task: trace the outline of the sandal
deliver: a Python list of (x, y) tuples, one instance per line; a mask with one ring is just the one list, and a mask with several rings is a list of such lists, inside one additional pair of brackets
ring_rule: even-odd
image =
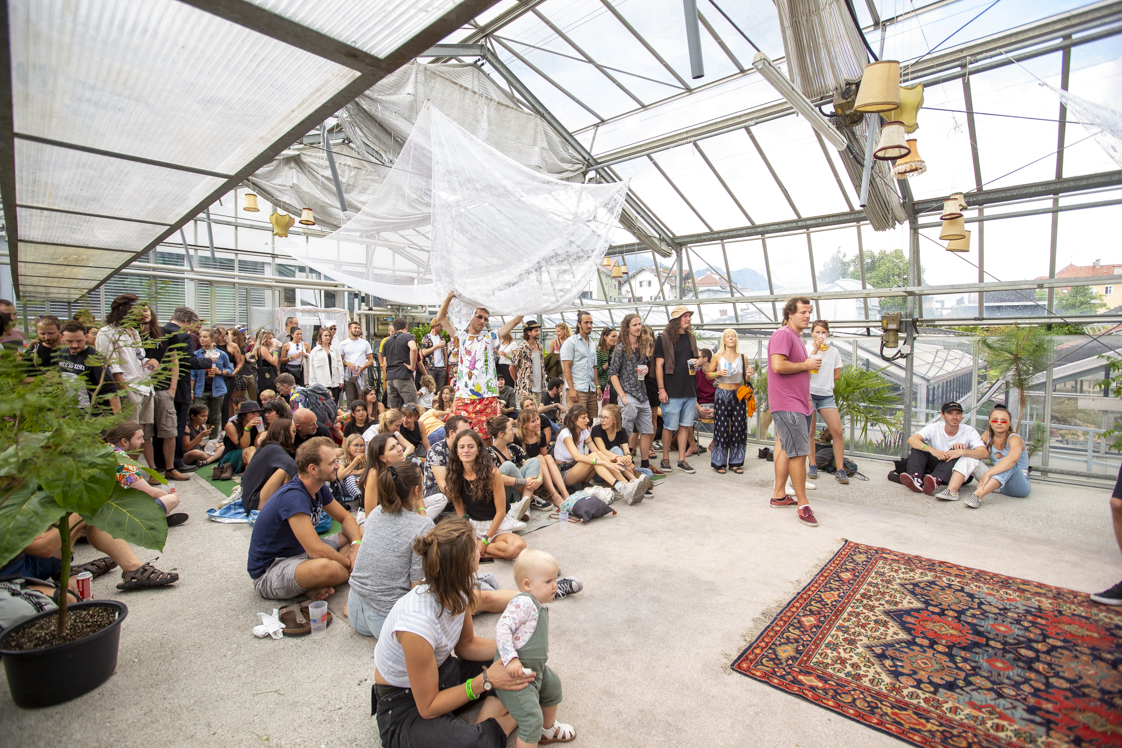
[(734, 473), (738, 475), (742, 475), (743, 471), (741, 467), (739, 466), (731, 466), (729, 469)]
[[(283, 607), (279, 613), (279, 620), (285, 626), (284, 630), (285, 636), (304, 636), (311, 632), (309, 603), (296, 603)], [(330, 626), (333, 619), (332, 613), (328, 609), (326, 617), (326, 626)]]
[(142, 588), (167, 586), (178, 581), (180, 576), (176, 573), (165, 573), (146, 563), (134, 571), (124, 571), (122, 575), (122, 582), (116, 585), (117, 589), (124, 590), (129, 590)]
[(726, 474), (726, 468), (722, 467), (715, 467), (713, 468), (715, 472), (722, 475)]
[(117, 567), (118, 564), (110, 557), (101, 557), (89, 562), (71, 567), (70, 572), (71, 577), (84, 572), (90, 572), (93, 578), (97, 578)]
[(575, 730), (571, 725), (566, 724), (555, 721), (554, 725), (549, 728), (542, 728), (542, 734), (538, 744), (544, 745), (569, 742), (575, 739), (576, 735)]

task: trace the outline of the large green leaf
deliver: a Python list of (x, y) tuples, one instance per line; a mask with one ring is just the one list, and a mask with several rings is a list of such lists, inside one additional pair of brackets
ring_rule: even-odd
[(91, 515), (97, 512), (108, 499), (117, 483), (115, 478), (117, 465), (112, 448), (102, 451), (81, 450), (73, 453), (59, 452), (52, 462), (51, 469), (40, 476), (44, 490), (53, 494), (58, 505), (66, 510), (85, 515)]
[(39, 535), (59, 520), (63, 512), (50, 494), (41, 490), (36, 482), (26, 482), (12, 489), (10, 494), (0, 497), (4, 499), (0, 507), (0, 567), (5, 566)]
[(166, 540), (167, 524), (164, 513), (150, 496), (134, 489), (124, 489), (114, 482), (114, 486), (109, 498), (101, 508), (92, 516), (82, 514), (87, 523), (96, 527), (114, 537), (143, 547), (162, 551)]

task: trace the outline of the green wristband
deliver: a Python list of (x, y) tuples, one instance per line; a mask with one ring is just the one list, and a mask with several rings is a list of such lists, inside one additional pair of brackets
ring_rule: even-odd
[(471, 679), (465, 682), (465, 687), (466, 693), (470, 701), (475, 701), (478, 697), (474, 693), (471, 686)]

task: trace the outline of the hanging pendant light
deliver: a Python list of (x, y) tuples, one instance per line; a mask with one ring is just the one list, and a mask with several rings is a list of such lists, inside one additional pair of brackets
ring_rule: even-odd
[(960, 217), (943, 221), (939, 239), (944, 241), (959, 240), (965, 239), (968, 235), (964, 227), (964, 217)]
[(969, 252), (970, 248), (970, 243), (971, 231), (965, 230), (965, 236), (963, 239), (953, 240), (949, 241), (945, 249), (950, 252)]
[(621, 261), (620, 265), (621, 271), (626, 276), (629, 272), (625, 261)]
[(260, 212), (258, 206), (257, 201), (258, 195), (251, 193), (246, 193), (245, 196), (243, 210), (247, 212)]
[(611, 276), (614, 279), (618, 279), (623, 277), (623, 270), (621, 266), (616, 265), (612, 267)]
[(316, 225), (313, 216), (313, 210), (310, 208), (303, 208), (301, 217), (298, 222), (303, 225), (313, 226)]
[(910, 86), (901, 86), (899, 91), (900, 97), (900, 108), (880, 114), (887, 121), (899, 121), (903, 123), (905, 131), (909, 134), (915, 132), (918, 128), (917, 116), (924, 103), (924, 89), (922, 83), (916, 83)]
[(900, 97), (900, 65), (898, 61), (885, 60), (868, 64), (864, 71), (853, 110), (862, 113), (877, 113), (895, 110), (901, 106)]
[(897, 121), (891, 121), (882, 125), (880, 139), (874, 152), (874, 159), (885, 161), (896, 160), (908, 155), (911, 151), (905, 141), (905, 132), (904, 123)]
[(605, 268), (611, 268), (613, 264), (612, 259), (606, 256), (602, 259), (601, 265)]
[(284, 238), (288, 237), (288, 231), (294, 225), (296, 220), (292, 215), (281, 213), (278, 211), (270, 216), (270, 222), (273, 227), (273, 235), (279, 237)]
[(965, 202), (963, 193), (954, 193), (944, 201), (944, 208), (943, 213), (940, 218), (945, 221), (951, 219), (963, 217), (963, 210), (967, 207)]
[(908, 139), (907, 144), (911, 152), (897, 161), (892, 171), (894, 176), (898, 179), (906, 179), (926, 172), (927, 166), (919, 154), (916, 139)]

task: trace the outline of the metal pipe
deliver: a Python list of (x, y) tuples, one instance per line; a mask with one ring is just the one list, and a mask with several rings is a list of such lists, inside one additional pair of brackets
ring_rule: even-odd
[(345, 213), (349, 212), (344, 196), (339, 177), (330, 141), (327, 135), (326, 123), (321, 125), (322, 131), (322, 139), (324, 144), (330, 171), (336, 192), (341, 212)]
[(216, 259), (215, 249), (212, 226), (210, 217), (209, 208), (205, 208), (205, 217), (207, 229), (209, 247), (210, 251), (210, 256), (212, 260)]
[(686, 33), (691, 69), (691, 78), (696, 79), (704, 77), (704, 65), (700, 37), (700, 32), (696, 0), (683, 0), (685, 16)]
[(875, 114), (866, 114), (865, 120), (868, 131), (864, 159), (859, 206), (863, 209), (867, 206), (871, 180), (871, 175), (873, 164), (873, 156), (877, 131), (876, 121), (880, 116)]

